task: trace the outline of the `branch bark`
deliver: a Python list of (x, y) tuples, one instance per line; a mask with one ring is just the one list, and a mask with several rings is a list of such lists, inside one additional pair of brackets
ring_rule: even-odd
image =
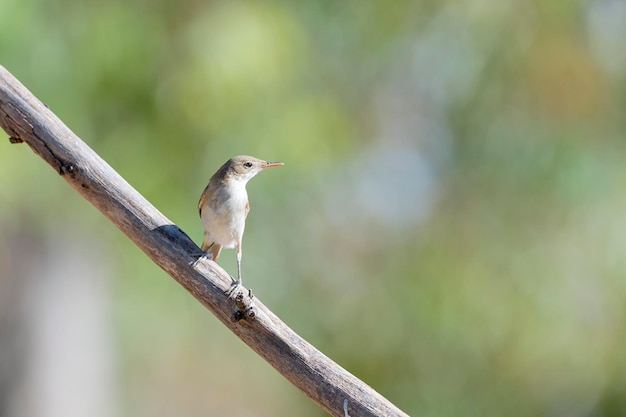
[(344, 417), (344, 401), (351, 416), (407, 416), (403, 412), (366, 384), (335, 363), (294, 332), (255, 297), (252, 302), (246, 297), (233, 302), (225, 294), (231, 283), (230, 276), (213, 261), (205, 260), (191, 266), (200, 250), (188, 236), (155, 208), (90, 148), (75, 135), (71, 130), (4, 68), (0, 65), (0, 125), (9, 134), (11, 143), (24, 142), (50, 165), (80, 194), (99, 210), (159, 266), (179, 283), (245, 343), (269, 363), (294, 385), (333, 416)]

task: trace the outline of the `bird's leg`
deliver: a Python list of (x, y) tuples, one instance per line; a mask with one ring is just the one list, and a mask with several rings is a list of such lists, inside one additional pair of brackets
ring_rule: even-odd
[(238, 279), (236, 280), (233, 279), (233, 282), (228, 292), (230, 298), (234, 298), (238, 292), (242, 285), (241, 268), (241, 262), (242, 254), (241, 245), (239, 242), (236, 246), (236, 253), (238, 273)]

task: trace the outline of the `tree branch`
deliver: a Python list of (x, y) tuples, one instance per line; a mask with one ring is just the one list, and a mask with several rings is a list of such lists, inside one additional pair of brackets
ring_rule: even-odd
[(200, 250), (188, 236), (155, 208), (66, 126), (43, 104), (4, 68), (0, 65), (0, 125), (9, 134), (11, 143), (25, 142), (61, 175), (80, 194), (99, 210), (157, 264), (187, 290), (243, 341), (304, 393), (332, 415), (342, 417), (349, 411), (351, 416), (407, 416), (403, 412), (367, 385), (332, 361), (295, 333), (256, 298), (252, 302), (246, 297), (230, 301), (225, 294), (231, 283), (229, 275), (214, 262), (207, 260), (198, 262), (194, 267), (190, 265)]

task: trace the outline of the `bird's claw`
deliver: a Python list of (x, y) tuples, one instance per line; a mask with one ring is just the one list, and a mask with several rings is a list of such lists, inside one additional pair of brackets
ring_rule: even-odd
[(189, 263), (190, 266), (194, 266), (195, 267), (201, 260), (206, 259), (211, 259), (210, 255), (209, 257), (207, 253), (208, 252), (201, 252), (190, 255), (195, 259), (190, 262)]
[(230, 288), (227, 290), (226, 294), (227, 294), (229, 298), (234, 300), (241, 291), (240, 291), (242, 288), (242, 284), (241, 280), (234, 280), (233, 278), (233, 283), (232, 283)]
[[(230, 299), (236, 300), (237, 299), (243, 299), (245, 296), (243, 291), (241, 291), (243, 288), (241, 280), (236, 280), (232, 277), (230, 278), (234, 280), (231, 286), (226, 292)], [(249, 299), (255, 298), (253, 292), (249, 288), (247, 294)]]

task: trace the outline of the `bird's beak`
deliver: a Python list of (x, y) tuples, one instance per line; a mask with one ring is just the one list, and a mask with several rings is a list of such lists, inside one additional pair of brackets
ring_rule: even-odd
[(285, 164), (281, 162), (265, 162), (262, 166), (263, 169), (270, 167), (278, 166), (282, 166)]

